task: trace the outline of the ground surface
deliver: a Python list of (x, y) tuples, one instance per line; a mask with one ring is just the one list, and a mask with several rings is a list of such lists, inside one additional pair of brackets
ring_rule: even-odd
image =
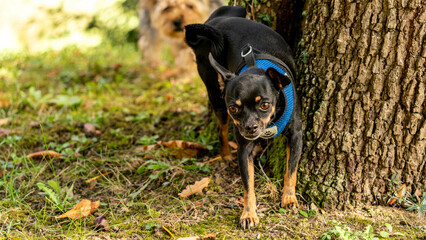
[[(0, 239), (169, 239), (193, 236), (205, 237), (209, 234), (216, 234), (216, 239), (321, 239), (321, 236), (336, 239), (335, 231), (354, 237), (360, 231), (359, 239), (371, 239), (388, 236), (393, 239), (426, 239), (426, 220), (413, 213), (402, 209), (385, 207), (370, 207), (348, 211), (310, 210), (311, 205), (303, 206), (304, 211), (292, 213), (279, 208), (279, 181), (256, 170), (256, 186), (260, 227), (244, 231), (237, 226), (241, 210), (242, 189), (237, 167), (226, 167), (222, 161), (207, 164), (203, 162), (218, 156), (218, 141), (211, 133), (215, 125), (208, 122), (207, 97), (200, 79), (177, 81), (163, 80), (159, 78), (163, 70), (150, 70), (140, 66), (139, 55), (131, 46), (115, 47), (102, 46), (88, 51), (71, 48), (58, 52), (49, 52), (33, 56), (17, 55), (3, 57), (0, 61), (0, 117), (3, 121), (0, 128)], [(142, 147), (159, 141), (182, 140), (199, 143), (207, 149), (199, 152), (197, 156), (183, 158), (170, 149), (158, 147), (150, 151)], [(54, 218), (73, 207), (80, 199), (100, 200), (100, 207), (87, 217), (76, 220)], [(211, 182), (201, 195), (191, 196), (183, 201), (178, 194), (188, 185), (204, 177), (211, 177)], [(59, 158), (27, 158), (27, 154), (43, 150), (50, 150), (64, 154)], [(94, 220), (102, 214), (108, 220), (110, 227), (109, 231), (96, 230)]]

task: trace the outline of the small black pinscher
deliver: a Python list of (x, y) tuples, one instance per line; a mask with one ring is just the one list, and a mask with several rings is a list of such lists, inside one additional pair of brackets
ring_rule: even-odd
[(302, 132), (301, 111), (295, 88), (295, 64), (289, 47), (281, 36), (271, 29), (259, 23), (246, 19), (246, 10), (242, 7), (235, 7), (225, 6), (216, 10), (204, 24), (195, 24), (187, 25), (185, 39), (187, 43), (195, 52), (198, 71), (207, 89), (210, 102), (217, 118), (222, 157), (228, 161), (232, 160), (228, 144), (228, 128), (229, 116), (232, 118), (235, 126), (234, 130), (238, 144), (238, 160), (244, 188), (244, 209), (240, 220), (241, 226), (245, 229), (256, 225), (259, 221), (256, 212), (256, 201), (254, 189), (254, 171), (253, 160), (262, 149), (265, 139), (270, 139), (282, 133), (289, 135), (289, 143), (291, 151), (287, 145), (287, 165), (282, 193), (281, 207), (294, 208), (298, 207), (295, 191), (297, 168), (302, 149)]

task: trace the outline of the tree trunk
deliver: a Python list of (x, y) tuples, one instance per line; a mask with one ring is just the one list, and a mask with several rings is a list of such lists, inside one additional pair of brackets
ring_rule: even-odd
[[(299, 167), (298, 182), (298, 192), (319, 205), (326, 207), (343, 208), (361, 204), (382, 204), (390, 191), (388, 180), (394, 174), (398, 174), (403, 183), (407, 184), (407, 191), (413, 193), (421, 191), (421, 186), (426, 186), (426, 143), (425, 70), (426, 48), (425, 40), (426, 26), (426, 9), (424, 0), (370, 1), (311, 0), (306, 2), (303, 15), (306, 15), (300, 30), (302, 35), (296, 57), (299, 70), (299, 91), (302, 98), (305, 131), (304, 146), (304, 155)], [(289, 35), (284, 29), (277, 29), (286, 39)], [(283, 25), (278, 17), (277, 22), (278, 27)]]

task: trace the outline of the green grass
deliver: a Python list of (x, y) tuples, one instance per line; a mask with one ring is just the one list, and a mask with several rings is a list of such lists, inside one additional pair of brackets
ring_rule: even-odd
[[(200, 236), (210, 233), (217, 233), (218, 239), (260, 238), (265, 239), (316, 239), (333, 228), (332, 220), (343, 222), (354, 231), (361, 231), (373, 223), (375, 235), (384, 230), (385, 223), (391, 224), (394, 230), (416, 239), (426, 236), (426, 226), (415, 214), (393, 208), (373, 208), (375, 213), (363, 216), (362, 212), (325, 212), (306, 217), (300, 214), (281, 211), (278, 206), (277, 193), (271, 192), (270, 183), (278, 184), (275, 179), (269, 180), (258, 170), (256, 175), (257, 197), (259, 204), (261, 225), (253, 230), (243, 231), (238, 226), (241, 204), (242, 190), (237, 168), (225, 168), (218, 162), (206, 166), (199, 163), (218, 155), (218, 142), (214, 134), (214, 124), (206, 123), (207, 109), (207, 95), (200, 79), (193, 79), (190, 83), (173, 82), (159, 79), (161, 71), (146, 69), (139, 60), (141, 55), (130, 45), (120, 46), (104, 46), (83, 51), (72, 47), (59, 51), (52, 51), (34, 55), (19, 54), (0, 57), (0, 119), (8, 118), (8, 123), (0, 127), (16, 133), (0, 136), (0, 239), (89, 239), (97, 237), (148, 239), (171, 239), (170, 231), (175, 237)], [(181, 140), (197, 142), (210, 149), (191, 159), (179, 159), (162, 147), (149, 153), (140, 149), (142, 145), (158, 141)], [(100, 199), (101, 205), (92, 215), (75, 221), (55, 218), (84, 198), (94, 201)], [(212, 180), (205, 194), (181, 200), (178, 195), (184, 188), (205, 176), (212, 176)], [(42, 150), (51, 150), (64, 154), (60, 159), (28, 159), (27, 154)], [(103, 214), (112, 226), (110, 231), (95, 230), (94, 219)], [(84, 131), (84, 123), (94, 124), (99, 133), (89, 133)], [(105, 173), (91, 185), (87, 180)]]

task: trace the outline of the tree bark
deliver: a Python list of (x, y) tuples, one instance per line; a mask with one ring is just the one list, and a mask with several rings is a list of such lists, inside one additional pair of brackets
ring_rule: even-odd
[[(383, 204), (390, 190), (387, 179), (397, 173), (409, 192), (419, 194), (422, 186), (426, 186), (426, 137), (425, 70), (426, 48), (425, 40), (426, 26), (426, 6), (424, 0), (372, 1), (309, 0), (304, 7), (304, 18), (300, 30), (302, 35), (296, 57), (299, 70), (299, 91), (302, 98), (304, 126), (305, 126), (304, 155), (299, 167), (298, 182), (298, 192), (322, 207), (344, 208), (362, 204)], [(289, 33), (282, 29), (276, 29), (288, 40)], [(278, 27), (283, 25), (278, 17), (277, 22)]]

